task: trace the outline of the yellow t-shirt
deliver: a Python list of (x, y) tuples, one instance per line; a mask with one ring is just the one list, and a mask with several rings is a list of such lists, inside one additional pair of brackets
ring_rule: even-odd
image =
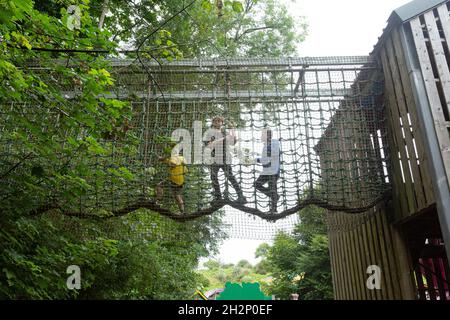
[(181, 156), (173, 156), (171, 157), (166, 159), (165, 162), (170, 165), (170, 175), (169, 179), (175, 184), (180, 186), (184, 184), (184, 174), (187, 173), (187, 169), (185, 165), (184, 158)]

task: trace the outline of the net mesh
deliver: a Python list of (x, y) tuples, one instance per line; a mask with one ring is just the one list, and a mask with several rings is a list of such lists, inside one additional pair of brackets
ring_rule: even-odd
[[(224, 227), (232, 236), (261, 239), (270, 238), (279, 230), (290, 231), (298, 221), (296, 213), (303, 207), (313, 204), (327, 209), (355, 213), (365, 212), (387, 196), (389, 190), (388, 159), (382, 99), (383, 85), (377, 65), (367, 57), (313, 57), (309, 58), (283, 59), (183, 60), (161, 64), (152, 61), (120, 60), (109, 61), (116, 83), (108, 96), (129, 102), (132, 113), (127, 128), (133, 139), (107, 134), (97, 145), (103, 151), (91, 158), (66, 157), (63, 153), (55, 162), (61, 166), (90, 168), (82, 178), (85, 183), (84, 192), (73, 193), (73, 185), (69, 183), (52, 189), (45, 198), (36, 199), (36, 212), (55, 210), (68, 216), (105, 218), (126, 215), (144, 207), (176, 221), (188, 221), (220, 211), (224, 214)], [(8, 123), (7, 112), (21, 112), (39, 123), (40, 117), (53, 118), (55, 131), (62, 113), (32, 104), (11, 104), (2, 105), (2, 173), (14, 157), (23, 153), (23, 147), (11, 138), (16, 124)], [(68, 101), (76, 100), (77, 93), (73, 86), (61, 87)], [(221, 116), (220, 127), (212, 128), (215, 116)], [(15, 183), (13, 174), (5, 183), (11, 186)], [(88, 134), (81, 128), (79, 138)], [(62, 139), (62, 146), (73, 142)]]

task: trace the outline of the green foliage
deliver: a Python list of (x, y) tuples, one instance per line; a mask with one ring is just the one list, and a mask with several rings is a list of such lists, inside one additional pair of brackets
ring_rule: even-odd
[(288, 235), (284, 233), (279, 233), (276, 237), (273, 245), (266, 251), (266, 245), (262, 251), (267, 252), (265, 254), (267, 266), (274, 278), (268, 290), (278, 298), (285, 299), (289, 299), (290, 294), (294, 293), (298, 293), (300, 299), (308, 300), (317, 299), (332, 299), (333, 295), (329, 252), (328, 247), (328, 239), (326, 233), (325, 210), (314, 206), (309, 206), (299, 212), (301, 222), (296, 227), (293, 235)]
[[(0, 262), (2, 277), (0, 277), (0, 299), (64, 299), (69, 298), (94, 299), (188, 299), (196, 287), (207, 285), (209, 281), (194, 271), (200, 256), (206, 256), (217, 248), (213, 239), (220, 239), (224, 236), (218, 229), (220, 219), (209, 222), (194, 222), (189, 225), (181, 225), (161, 217), (155, 216), (143, 211), (132, 215), (103, 222), (88, 221), (62, 217), (54, 214), (45, 215), (37, 219), (21, 218), (13, 222), (5, 223), (0, 231)], [(79, 265), (82, 273), (81, 290), (68, 290), (66, 286), (66, 268), (70, 265)], [(164, 234), (173, 234), (172, 239), (160, 236)]]
[(328, 238), (324, 235), (315, 235), (311, 240), (310, 244), (307, 249), (299, 256), (298, 263), (302, 268), (305, 275), (298, 285), (298, 292), (303, 300), (324, 299), (332, 299), (333, 297), (332, 283), (329, 254), (328, 245)]
[(260, 262), (256, 264), (255, 268), (255, 272), (259, 274), (265, 275), (269, 274), (270, 270), (270, 266), (267, 260), (265, 259), (264, 259), (260, 261)]
[[(261, 261), (258, 268), (266, 274), (257, 274), (249, 263), (241, 262), (238, 267), (211, 266), (210, 272), (218, 272), (217, 276), (195, 272), (199, 259), (215, 252), (219, 243), (225, 236), (221, 230), (221, 214), (181, 224), (144, 210), (119, 218), (113, 218), (106, 209), (90, 210), (94, 220), (62, 216), (58, 210), (44, 210), (57, 205), (75, 211), (80, 210), (80, 197), (88, 197), (106, 186), (132, 193), (137, 190), (129, 190), (130, 183), (140, 178), (140, 174), (125, 161), (137, 154), (139, 141), (130, 128), (133, 111), (131, 103), (108, 97), (116, 84), (108, 63), (108, 58), (115, 57), (119, 44), (141, 46), (140, 58), (169, 60), (195, 56), (251, 55), (255, 57), (289, 55), (294, 53), (298, 34), (304, 34), (304, 25), (294, 28), (294, 21), (283, 6), (271, 0), (224, 1), (221, 9), (212, 1), (200, 1), (157, 31), (155, 27), (180, 10), (181, 2), (165, 0), (141, 0), (138, 6), (129, 1), (108, 0), (109, 13), (102, 28), (98, 26), (104, 0), (16, 0), (0, 2), (0, 99), (1, 135), (0, 154), (5, 155), (0, 163), (0, 275), (0, 299), (171, 299), (190, 298), (195, 288), (216, 285), (215, 279), (247, 281), (253, 279), (266, 286), (267, 268)], [(82, 290), (68, 290), (66, 284), (68, 265), (79, 265), (82, 272)], [(68, 23), (73, 16), (67, 10), (70, 5), (77, 5), (80, 10), (80, 29), (69, 28)], [(145, 169), (146, 177), (153, 177), (157, 169), (153, 165)], [(192, 194), (198, 197), (203, 185), (194, 186)], [(105, 53), (71, 52), (72, 48), (85, 51), (100, 50)], [(192, 170), (190, 176), (200, 176), (205, 174)], [(197, 202), (193, 195), (187, 206)]]
[[(96, 174), (92, 159), (110, 154), (114, 144), (105, 140), (105, 134), (125, 142), (127, 146), (114, 151), (125, 156), (131, 154), (136, 141), (129, 133), (119, 130), (132, 115), (129, 103), (100, 96), (109, 92), (115, 81), (107, 70), (108, 65), (104, 57), (97, 57), (83, 53), (47, 52), (29, 50), (33, 48), (65, 49), (80, 48), (89, 50), (96, 48), (114, 51), (116, 44), (108, 39), (111, 35), (108, 31), (98, 29), (96, 22), (89, 13), (88, 0), (77, 4), (81, 11), (81, 29), (70, 30), (67, 26), (68, 14), (66, 8), (73, 3), (69, 1), (49, 1), (48, 5), (62, 6), (60, 12), (53, 16), (35, 9), (31, 0), (15, 1), (0, 2), (1, 11), (6, 10), (10, 15), (2, 17), (4, 23), (0, 25), (0, 33), (4, 40), (0, 44), (0, 110), (3, 120), (1, 153), (9, 153), (11, 162), (0, 162), (0, 176), (15, 183), (5, 183), (0, 193), (0, 207), (10, 213), (14, 211), (20, 215), (43, 205), (47, 205), (48, 199), (64, 198), (67, 208), (71, 208), (78, 197), (103, 184), (106, 175)], [(119, 179), (131, 180), (133, 175), (123, 167), (113, 172)], [(108, 157), (103, 157), (105, 167), (121, 167)], [(65, 93), (70, 87), (75, 95), (69, 98)], [(38, 68), (32, 67), (29, 62), (37, 60)], [(17, 203), (26, 204), (19, 207)]]
[(296, 239), (300, 242), (304, 244), (308, 244), (312, 242), (312, 238), (317, 235), (327, 235), (327, 230), (326, 217), (325, 210), (315, 206), (309, 206), (299, 212), (299, 217), (301, 222), (295, 227), (294, 234)]
[(270, 247), (270, 245), (266, 243), (263, 243), (259, 245), (255, 252), (255, 257), (258, 258), (266, 258), (268, 253), (269, 253)]
[(209, 261), (208, 259), (208, 261), (204, 263), (204, 267), (208, 268), (210, 270), (214, 270), (219, 269), (221, 265), (220, 264), (218, 261), (210, 259)]
[(0, 263), (2, 276), (0, 282), (0, 299), (37, 299), (74, 298), (79, 292), (72, 290), (68, 290), (66, 284), (66, 268), (70, 265), (78, 265), (83, 271), (83, 288), (88, 289), (96, 284), (96, 275), (110, 273), (110, 266), (115, 263), (118, 256), (119, 250), (117, 241), (103, 238), (92, 239), (81, 241), (75, 241), (69, 233), (61, 232), (47, 216), (40, 219), (33, 219), (21, 218), (3, 225), (0, 231)]
[(250, 268), (253, 266), (246, 260), (240, 260), (237, 264), (236, 266), (240, 268)]
[[(267, 270), (263, 270), (263, 272), (259, 272), (260, 265), (253, 266), (246, 260), (239, 261), (236, 265), (232, 264), (222, 264), (215, 260), (210, 259), (203, 264), (206, 269), (197, 272), (208, 280), (208, 285), (205, 290), (220, 288), (223, 288), (227, 282), (237, 283), (241, 283), (245, 282), (250, 283), (259, 283), (265, 293), (269, 282), (272, 280)], [(267, 262), (262, 262), (263, 264)]]
[[(165, 0), (142, 0), (139, 6), (134, 7), (124, 2), (115, 1), (111, 7), (112, 17), (106, 20), (107, 26), (114, 31), (119, 25), (125, 28), (118, 33), (122, 41), (138, 44), (145, 43), (144, 48), (153, 49), (149, 58), (167, 58), (174, 59), (179, 56), (188, 57), (227, 57), (231, 56), (268, 57), (291, 56), (296, 53), (296, 44), (303, 40), (306, 34), (307, 26), (304, 21), (295, 21), (284, 5), (274, 0), (254, 0), (226, 1), (207, 0), (197, 1), (181, 14), (164, 25), (165, 30), (171, 33), (162, 37), (157, 33), (151, 34), (154, 29), (147, 27), (158, 25), (158, 21), (166, 21), (182, 8), (182, 2)], [(144, 23), (136, 24), (131, 20), (134, 16), (131, 12)], [(178, 50), (170, 52), (174, 47)], [(122, 14), (129, 11), (129, 15)]]

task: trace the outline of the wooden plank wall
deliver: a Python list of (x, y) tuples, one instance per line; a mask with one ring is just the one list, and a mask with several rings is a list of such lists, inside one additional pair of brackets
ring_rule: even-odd
[[(412, 283), (412, 271), (409, 267), (407, 253), (399, 233), (392, 224), (388, 222), (387, 215), (388, 211), (381, 205), (363, 214), (351, 214), (332, 212), (327, 213), (329, 242), (335, 299), (342, 300), (369, 300), (414, 299), (414, 289)], [(366, 283), (369, 276), (366, 269), (372, 265), (379, 266), (381, 271), (380, 289), (369, 289)]]
[(435, 126), (435, 131), (441, 150), (442, 157), (446, 171), (447, 180), (450, 188), (450, 66), (450, 20), (448, 7), (449, 3), (447, 2), (433, 10), (431, 10), (410, 21), (410, 24), (424, 80), (428, 98)]
[[(393, 196), (392, 207), (388, 209), (382, 204), (362, 214), (353, 215), (333, 212), (328, 212), (329, 240), (335, 299), (416, 299), (416, 293), (413, 274), (413, 270), (401, 230), (401, 223), (433, 207), (435, 203), (434, 193), (428, 168), (428, 159), (414, 99), (413, 89), (408, 72), (399, 29), (392, 29), (385, 39), (377, 57), (382, 66), (385, 80), (385, 105)], [(411, 29), (418, 56), (435, 125), (435, 130), (439, 143), (447, 175), (447, 181), (450, 181), (450, 30), (449, 4), (446, 3), (407, 22)], [(369, 290), (365, 284), (369, 275), (365, 272), (369, 265), (381, 266), (381, 290)]]
[[(407, 252), (398, 232), (388, 221), (388, 211), (381, 205), (361, 214), (350, 214), (335, 212), (328, 212), (329, 242), (335, 299), (414, 299), (414, 291), (412, 284), (412, 270), (409, 270)], [(365, 206), (368, 200), (358, 192), (380, 184), (379, 179), (384, 179), (380, 151), (386, 145), (384, 140), (380, 145), (378, 130), (384, 130), (376, 120), (375, 112), (363, 112), (364, 107), (356, 101), (347, 101), (339, 106), (322, 139), (321, 146), (317, 150), (320, 156), (322, 172), (325, 186), (333, 190), (327, 190), (327, 200), (331, 203), (344, 203), (350, 206)], [(367, 287), (366, 282), (369, 276), (367, 268), (372, 265), (381, 267), (381, 290), (372, 290)], [(374, 159), (375, 153), (379, 155), (379, 163), (367, 163), (367, 159)], [(378, 75), (373, 73), (373, 78), (366, 83), (373, 85)]]
[(385, 80), (385, 102), (388, 125), (389, 148), (391, 157), (391, 163), (395, 220), (399, 221), (415, 214), (434, 204), (435, 201), (432, 184), (428, 170), (428, 160), (414, 100), (413, 91), (406, 65), (404, 51), (400, 38), (400, 30), (394, 29), (386, 40), (380, 54)]
[[(384, 299), (414, 299), (415, 291), (413, 287), (413, 270), (409, 267), (407, 250), (399, 232), (393, 225), (388, 222), (391, 212), (384, 208), (384, 203), (362, 214), (349, 214), (329, 211), (328, 216), (328, 228), (329, 242), (335, 299), (369, 300)], [(340, 201), (344, 197), (349, 205), (364, 205), (366, 199), (362, 199), (357, 196), (358, 189), (364, 189), (364, 184), (370, 184), (372, 179), (379, 179), (382, 169), (376, 164), (361, 165), (364, 161), (360, 163), (349, 160), (372, 158), (381, 146), (377, 143), (377, 128), (366, 125), (375, 121), (368, 114), (364, 115), (358, 105), (353, 103), (341, 105), (327, 129), (327, 135), (323, 138), (321, 147), (318, 151), (320, 156), (323, 179), (328, 180), (326, 185), (336, 187), (328, 197), (329, 202)], [(369, 289), (366, 284), (368, 277), (367, 268), (372, 265), (380, 266), (381, 272), (381, 286), (380, 290)], [(339, 186), (338, 181), (341, 185), (341, 191), (337, 192)], [(348, 165), (355, 164), (356, 168)]]

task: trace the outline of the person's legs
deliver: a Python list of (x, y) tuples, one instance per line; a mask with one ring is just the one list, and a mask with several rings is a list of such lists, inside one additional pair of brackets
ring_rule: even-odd
[(185, 211), (184, 205), (184, 201), (182, 196), (181, 194), (177, 194), (176, 196), (175, 194), (175, 199), (179, 208), (181, 213), (184, 213)]
[[(255, 182), (255, 189), (261, 192), (269, 198), (270, 211), (272, 212), (276, 212), (277, 210), (277, 204), (279, 197), (278, 193), (277, 192), (277, 185), (278, 175), (260, 175), (256, 181)], [(268, 186), (266, 187), (264, 186), (267, 182)]]
[(264, 186), (269, 180), (269, 177), (271, 176), (264, 175), (260, 175), (254, 184), (255, 188), (255, 189), (261, 192), (267, 196), (270, 197), (270, 192), (269, 194), (270, 189), (269, 188)]
[(239, 184), (234, 176), (232, 171), (232, 167), (230, 165), (226, 165), (222, 167), (222, 169), (227, 179), (228, 179), (235, 190), (238, 196), (238, 201), (242, 202), (246, 202), (246, 200), (244, 196), (243, 197), (243, 192), (240, 185)]
[(182, 194), (183, 186), (177, 185), (173, 183), (171, 183), (171, 187), (173, 195), (180, 211), (182, 213), (186, 212), (185, 211), (184, 202)]
[(211, 172), (210, 177), (211, 179), (214, 192), (214, 196), (216, 199), (220, 199), (221, 197), (221, 192), (219, 183), (218, 178), (218, 174), (220, 167), (221, 166), (216, 165), (212, 165), (211, 168)]
[(279, 199), (279, 196), (277, 190), (277, 183), (279, 176), (277, 175), (270, 175), (268, 180), (269, 184), (268, 188), (269, 190), (271, 202), (271, 211), (276, 212), (277, 208), (277, 204)]

